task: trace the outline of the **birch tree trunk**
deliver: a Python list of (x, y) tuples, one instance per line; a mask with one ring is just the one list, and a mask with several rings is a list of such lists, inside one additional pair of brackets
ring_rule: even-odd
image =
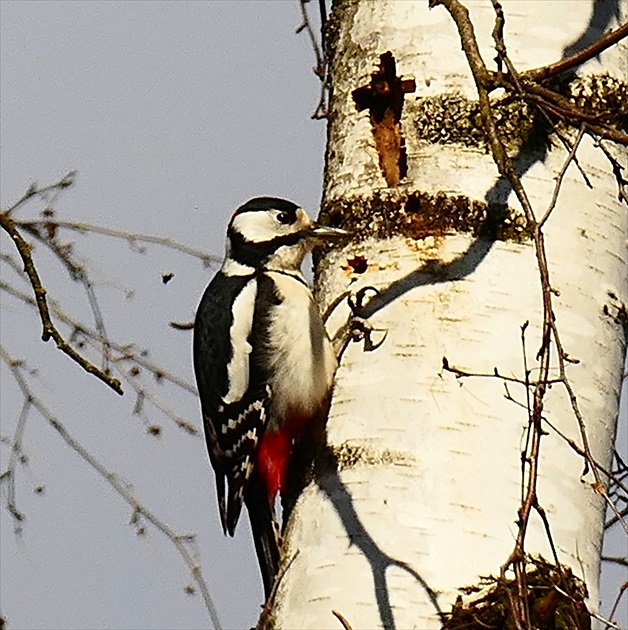
[[(324, 308), (344, 293), (367, 287), (362, 314), (374, 330), (369, 343), (351, 343), (342, 357), (327, 426), (327, 445), (316, 458), (315, 475), (297, 499), (284, 532), (284, 566), (272, 611), (275, 628), (341, 628), (331, 610), (337, 610), (353, 628), (439, 628), (464, 586), (478, 584), (482, 575), (513, 577), (516, 543), (522, 531), (518, 511), (529, 499), (521, 550), (554, 564), (556, 559), (587, 584), (589, 611), (596, 611), (605, 502), (600, 486), (607, 482), (599, 467), (610, 469), (625, 346), (620, 310), (626, 302), (626, 215), (608, 159), (587, 133), (576, 138), (576, 128), (558, 127), (561, 136), (577, 149), (577, 160), (591, 188), (555, 133), (544, 133), (537, 109), (511, 100), (498, 106), (498, 95), (491, 96), (498, 132), (528, 197), (536, 223), (497, 167), (484, 133), (477, 90), (452, 12), (458, 3), (428, 8), (428, 1), (336, 1), (330, 20), (331, 93), (323, 217), (356, 233), (351, 245), (325, 255), (319, 264), (317, 289)], [(505, 5), (504, 39), (510, 59), (519, 72), (556, 62), (579, 40), (589, 43), (606, 30), (626, 21), (625, 3), (508, 1)], [(571, 89), (586, 95), (596, 92), (599, 81), (625, 81), (626, 40), (580, 66)], [(494, 70), (496, 12), (490, 1), (465, 1), (484, 62)], [(348, 318), (346, 299), (333, 312), (328, 324), (334, 331)], [(567, 164), (554, 209), (550, 206), (560, 170)], [(597, 4), (610, 10), (606, 22), (593, 19)], [(543, 291), (543, 254), (551, 289)], [(548, 324), (554, 314), (558, 338)], [(537, 224), (551, 210), (541, 232)], [(522, 452), (529, 461), (522, 471)]]

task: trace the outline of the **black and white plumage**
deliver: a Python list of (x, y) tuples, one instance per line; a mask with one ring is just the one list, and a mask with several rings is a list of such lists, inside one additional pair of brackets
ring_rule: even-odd
[(274, 526), (274, 497), (283, 489), (293, 442), (305, 426), (326, 405), (337, 365), (336, 358), (311, 292), (300, 270), (304, 256), (320, 241), (346, 235), (344, 231), (320, 226), (311, 221), (306, 212), (291, 202), (275, 198), (263, 197), (250, 200), (235, 212), (228, 227), (226, 255), (222, 266), (205, 291), (197, 312), (194, 330), (194, 363), (210, 459), (215, 472), (220, 515), (224, 531), (233, 536), (243, 502), (247, 505), (267, 596), (277, 570), (279, 557)]

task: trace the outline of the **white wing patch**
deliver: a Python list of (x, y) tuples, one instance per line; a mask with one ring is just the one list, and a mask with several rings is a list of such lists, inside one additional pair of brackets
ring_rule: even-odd
[(224, 403), (230, 404), (242, 399), (248, 388), (249, 382), (249, 358), (252, 349), (248, 341), (252, 326), (257, 288), (257, 281), (253, 279), (246, 284), (233, 303), (233, 321), (229, 330), (233, 355), (227, 367), (229, 388), (223, 399)]

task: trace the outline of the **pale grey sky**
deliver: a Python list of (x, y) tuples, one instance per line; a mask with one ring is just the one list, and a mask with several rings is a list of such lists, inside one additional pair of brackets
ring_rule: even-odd
[[(312, 50), (305, 34), (295, 35), (301, 16), (297, 0), (200, 2), (13, 2), (1, 1), (1, 200), (4, 207), (19, 198), (31, 182), (52, 183), (74, 168), (78, 173), (77, 183), (54, 204), (60, 218), (167, 236), (207, 252), (222, 256), (225, 224), (235, 206), (255, 195), (268, 194), (290, 198), (315, 211), (320, 197), (325, 133), (325, 122), (309, 120), (319, 95)], [(29, 465), (18, 468), (17, 501), (26, 518), (21, 539), (13, 536), (11, 517), (1, 508), (0, 613), (8, 618), (8, 629), (63, 628), (208, 628), (209, 620), (200, 596), (183, 593), (191, 577), (173, 547), (152, 527), (140, 538), (129, 524), (132, 512), (35, 412), (30, 414), (23, 439)], [(223, 537), (217, 514), (213, 480), (202, 439), (188, 436), (147, 403), (145, 419), (131, 414), (136, 399), (130, 387), (121, 399), (39, 338), (39, 322), (16, 301), (3, 297), (1, 339), (8, 351), (39, 370), (30, 379), (34, 390), (75, 436), (110, 469), (131, 485), (140, 500), (179, 533), (196, 532), (198, 557), (225, 628), (251, 627), (258, 618), (261, 588), (245, 519), (234, 541)], [(211, 272), (187, 256), (149, 245), (142, 255), (106, 237), (67, 235), (94, 280), (110, 338), (150, 349), (153, 358), (191, 382), (190, 333), (171, 330), (168, 321), (190, 321)], [(34, 251), (47, 289), (69, 312), (90, 321), (86, 296), (45, 250)], [(6, 367), (2, 364), (1, 436), (11, 437), (23, 402)], [(169, 407), (200, 428), (197, 400), (175, 387), (156, 386), (148, 376), (144, 382)], [(159, 439), (147, 435), (147, 422), (158, 423), (164, 431)], [(33, 203), (22, 213), (33, 217), (43, 206)], [(16, 282), (16, 276), (3, 265), (2, 280)], [(160, 282), (163, 271), (176, 274), (168, 285)], [(3, 233), (0, 243), (3, 252), (13, 248)], [(9, 451), (4, 443), (0, 449), (4, 469)], [(43, 494), (33, 492), (38, 484), (45, 486)]]

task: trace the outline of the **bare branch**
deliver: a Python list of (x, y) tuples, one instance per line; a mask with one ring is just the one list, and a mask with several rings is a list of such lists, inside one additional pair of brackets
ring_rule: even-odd
[[(624, 594), (628, 589), (628, 582), (624, 582), (620, 588), (617, 596), (613, 606), (609, 615), (609, 619), (613, 620), (612, 619)], [(606, 623), (605, 630), (608, 630), (608, 628), (615, 628), (619, 630), (623, 630), (619, 626), (615, 624), (611, 621), (606, 620), (596, 616), (596, 618), (600, 619)]]
[[(532, 385), (538, 385), (541, 381), (531, 381), (528, 379), (523, 379), (516, 377), (511, 377), (501, 374), (497, 368), (494, 368), (493, 372), (472, 372), (450, 365), (447, 358), (443, 356), (442, 363), (443, 370), (452, 373), (459, 379), (468, 378), (497, 378), (497, 379), (522, 385), (529, 387)], [(546, 384), (552, 384), (561, 383), (563, 379), (549, 379), (542, 382)]]
[(573, 126), (577, 126), (583, 122), (587, 122), (590, 132), (619, 144), (628, 145), (628, 134), (620, 130), (598, 121), (605, 113), (595, 114), (588, 114), (582, 111), (565, 97), (552, 90), (531, 82), (524, 82), (521, 88), (521, 97), (535, 104), (542, 110), (564, 122)]
[[(143, 395), (158, 409), (188, 433), (198, 436), (198, 430), (189, 422), (175, 412), (162, 402), (142, 385), (137, 378), (140, 367), (152, 373), (157, 381), (168, 381), (175, 385), (196, 396), (196, 388), (188, 382), (147, 358), (149, 353), (145, 350), (134, 349), (132, 345), (125, 345), (111, 340), (110, 345), (113, 354), (111, 358), (112, 365), (137, 393)], [(57, 319), (71, 328), (75, 334), (85, 341), (94, 349), (99, 350), (98, 335), (96, 331), (86, 327), (63, 311), (55, 300), (50, 300), (49, 306)], [(0, 289), (32, 307), (36, 307), (35, 300), (28, 295), (0, 279)], [(3, 253), (2, 259), (10, 261)], [(126, 369), (130, 362), (130, 368)]]
[(221, 258), (206, 253), (169, 238), (150, 234), (129, 232), (124, 230), (80, 222), (45, 219), (41, 220), (15, 221), (16, 225), (38, 231), (39, 236), (58, 229), (65, 229), (81, 233), (91, 233), (103, 235), (127, 241), (132, 247), (139, 243), (146, 243), (159, 245), (198, 258), (206, 268), (213, 263), (219, 262)]
[(47, 341), (52, 338), (59, 349), (80, 365), (83, 369), (101, 380), (119, 394), (123, 393), (118, 379), (113, 378), (101, 370), (81, 355), (65, 341), (52, 322), (49, 311), (46, 296), (46, 290), (42, 285), (35, 265), (31, 255), (31, 246), (22, 236), (16, 227), (13, 220), (7, 213), (0, 213), (0, 226), (11, 236), (24, 264), (24, 269), (29, 278), (35, 297), (43, 329), (42, 340)]
[[(270, 626), (272, 626), (271, 621), (278, 590), (281, 583), (285, 575), (292, 565), (300, 553), (298, 549), (287, 562), (283, 563), (274, 579), (272, 588), (263, 609), (256, 627), (256, 630), (265, 630)], [(222, 452), (220, 456), (224, 456)]]
[(580, 65), (604, 51), (628, 36), (628, 23), (622, 25), (615, 30), (605, 34), (592, 44), (571, 56), (549, 65), (534, 69), (524, 72), (522, 76), (537, 81), (541, 81), (547, 78), (557, 75)]
[(42, 233), (33, 227), (31, 222), (14, 221), (17, 227), (21, 227), (46, 246), (57, 258), (66, 269), (71, 279), (81, 283), (85, 291), (95, 324), (101, 346), (100, 353), (103, 359), (102, 371), (109, 375), (110, 345), (105, 327), (104, 318), (96, 294), (93, 283), (90, 279), (84, 267), (73, 260), (71, 247), (61, 243), (55, 238), (56, 230), (49, 228)]
[(188, 534), (182, 535), (175, 532), (162, 520), (140, 502), (125, 483), (121, 481), (68, 432), (66, 428), (31, 390), (21, 371), (21, 362), (16, 360), (6, 351), (4, 347), (0, 346), (0, 356), (12, 373), (24, 397), (57, 432), (63, 440), (69, 446), (106, 481), (133, 510), (133, 517), (132, 522), (136, 522), (139, 514), (170, 540), (189, 569), (201, 593), (213, 625), (217, 630), (221, 627), (217, 612), (206, 583), (202, 575), (201, 568), (186, 544), (193, 540), (193, 536)]
[(628, 567), (628, 561), (625, 557), (617, 556), (609, 556), (601, 555), (601, 561), (606, 562), (617, 564), (620, 566)]
[(596, 138), (595, 140), (595, 144), (604, 154), (609, 161), (618, 186), (618, 199), (624, 201), (624, 203), (628, 204), (628, 181), (623, 176), (622, 171), (625, 169), (600, 140)]

